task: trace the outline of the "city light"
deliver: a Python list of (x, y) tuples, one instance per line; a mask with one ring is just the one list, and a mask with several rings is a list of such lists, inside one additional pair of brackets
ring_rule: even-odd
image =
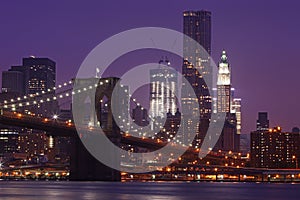
[[(204, 65), (195, 66), (187, 60), (182, 67), (183, 76), (192, 79), (192, 86), (196, 94), (200, 109), (192, 108), (194, 113), (201, 113), (201, 124), (191, 131), (198, 136), (186, 143), (185, 135), (177, 134), (181, 121), (185, 121), (185, 125), (193, 124), (181, 119), (182, 107), (190, 104), (196, 99), (177, 97), (166, 89), (177, 90), (177, 76), (163, 68), (149, 75), (151, 83), (146, 96), (150, 95), (149, 105), (144, 108), (137, 98), (131, 98), (131, 89), (129, 85), (120, 85), (120, 90), (126, 93), (126, 102), (117, 106), (123, 108), (127, 103), (131, 105), (123, 113), (113, 116), (112, 107), (114, 100), (111, 96), (112, 92), (105, 88), (114, 85), (118, 77), (100, 78), (100, 71), (97, 67), (96, 82), (83, 80), (84, 86), (72, 87), (73, 81), (67, 81), (61, 84), (56, 83), (56, 66), (47, 66), (43, 63), (26, 65), (22, 63), (17, 70), (13, 67), (6, 72), (15, 72), (15, 76), (20, 74), (21, 79), (13, 79), (25, 91), (12, 95), (6, 95), (3, 91), (3, 101), (0, 105), (1, 109), (1, 115), (4, 125), (16, 125), (20, 128), (3, 130), (0, 135), (1, 144), (7, 145), (4, 149), (17, 158), (10, 161), (0, 162), (1, 178), (46, 179), (54, 176), (58, 181), (61, 177), (80, 174), (82, 180), (99, 179), (98, 175), (107, 171), (102, 168), (97, 171), (98, 162), (87, 153), (76, 141), (74, 147), (79, 155), (75, 158), (58, 148), (66, 144), (73, 143), (73, 140), (63, 140), (77, 134), (77, 130), (87, 130), (90, 134), (103, 127), (105, 136), (123, 150), (121, 158), (131, 158), (126, 162), (120, 162), (122, 167), (133, 168), (139, 163), (147, 164), (147, 167), (156, 172), (143, 174), (136, 174), (128, 172), (119, 172), (124, 179), (129, 180), (137, 179), (155, 181), (177, 180), (194, 181), (203, 180), (224, 181), (267, 181), (300, 181), (300, 176), (298, 168), (299, 148), (297, 141), (297, 135), (292, 132), (284, 132), (280, 126), (269, 128), (269, 122), (268, 118), (258, 117), (256, 131), (251, 132), (249, 143), (244, 144), (248, 149), (240, 149), (241, 133), (241, 99), (234, 96), (234, 92), (238, 91), (231, 87), (231, 73), (236, 67), (229, 64), (227, 53), (223, 50), (217, 69), (216, 85), (211, 91), (217, 95), (207, 94), (208, 85), (201, 83), (206, 75), (211, 73), (205, 65), (205, 62), (210, 62), (211, 51), (205, 59), (197, 55), (191, 55), (191, 59)], [(205, 49), (210, 51), (211, 35), (211, 13), (208, 11), (184, 12), (183, 17), (189, 17), (184, 20), (184, 34), (193, 36), (195, 40), (204, 39), (196, 42), (206, 44)], [(76, 118), (71, 120), (73, 107), (65, 109), (65, 105), (70, 106), (70, 98), (74, 99), (89, 96), (93, 91), (97, 91), (103, 99), (94, 98), (98, 110), (89, 112), (89, 106), (81, 113), (84, 118), (79, 126), (75, 126)], [(226, 113), (226, 119), (218, 142), (201, 149), (205, 134), (206, 127), (205, 120), (211, 124), (215, 121), (209, 119), (210, 113)], [(159, 129), (154, 133), (150, 135), (151, 130), (134, 127), (126, 117), (132, 115), (131, 104), (135, 104), (140, 110), (133, 121), (137, 122), (139, 117), (147, 128), (147, 123)], [(170, 148), (167, 154), (161, 153), (154, 154), (153, 158), (144, 157), (140, 160), (135, 159), (134, 154), (152, 152), (165, 145)], [(178, 158), (175, 153), (183, 147), (188, 150)], [(165, 160), (172, 160), (171, 165), (159, 166)], [(45, 67), (47, 77), (37, 73)], [(80, 133), (78, 138), (89, 138), (88, 134)], [(201, 68), (201, 73), (190, 72), (194, 68)], [(120, 179), (111, 173), (106, 176), (112, 179)], [(167, 66), (171, 64), (169, 60), (163, 56), (163, 60)], [(206, 157), (199, 157), (206, 150), (210, 151)], [(58, 110), (47, 106), (52, 103), (57, 105)], [(163, 123), (156, 119), (167, 117), (168, 119)], [(182, 127), (186, 135), (189, 127)], [(7, 92), (14, 87), (1, 89)], [(73, 168), (79, 171), (72, 175)], [(122, 125), (115, 123), (119, 118)], [(47, 58), (48, 63), (56, 63)], [(181, 100), (186, 104), (178, 105)], [(35, 62), (41, 59), (33, 57)], [(199, 48), (191, 50), (198, 52)], [(258, 100), (263, 99), (257, 95)], [(190, 46), (184, 46), (187, 50)], [(84, 163), (86, 160), (92, 163)], [(207, 22), (205, 26), (201, 24)], [(236, 55), (231, 56), (235, 59)]]

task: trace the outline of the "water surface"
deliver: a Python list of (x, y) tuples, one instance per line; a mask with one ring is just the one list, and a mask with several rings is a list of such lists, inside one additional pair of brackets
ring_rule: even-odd
[(31, 200), (35, 199), (44, 200), (77, 200), (81, 199), (104, 200), (160, 200), (168, 199), (177, 200), (186, 200), (201, 199), (205, 200), (209, 199), (218, 200), (268, 200), (287, 200), (300, 199), (300, 184), (279, 184), (257, 183), (235, 183), (185, 182), (128, 182), (124, 183), (106, 182), (64, 182), (22, 181), (15, 181), (11, 182), (7, 181), (0, 181), (0, 200)]

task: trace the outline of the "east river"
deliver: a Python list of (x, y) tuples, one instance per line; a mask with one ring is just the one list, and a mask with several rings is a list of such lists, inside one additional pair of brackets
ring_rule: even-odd
[(127, 182), (123, 183), (107, 182), (75, 182), (19, 181), (0, 181), (0, 200), (31, 200), (35, 199), (42, 200), (77, 200), (81, 199), (102, 200), (158, 200), (166, 199), (179, 200), (188, 200), (201, 199), (206, 200), (210, 199), (215, 200), (267, 200), (300, 200), (300, 184), (296, 184), (242, 183), (196, 182)]

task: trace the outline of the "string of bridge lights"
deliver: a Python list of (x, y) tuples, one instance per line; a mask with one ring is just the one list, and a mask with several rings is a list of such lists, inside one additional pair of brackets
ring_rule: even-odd
[[(13, 107), (17, 107), (17, 105), (20, 107), (27, 105), (28, 106), (34, 104), (46, 102), (52, 101), (50, 97), (44, 99), (31, 101), (35, 103), (30, 104), (30, 99), (37, 98), (43, 95), (46, 95), (54, 91), (54, 92), (59, 89), (66, 87), (73, 84), (73, 82), (71, 79), (70, 81), (60, 84), (56, 87), (50, 88), (46, 90), (41, 91), (40, 93), (38, 92), (34, 94), (26, 95), (22, 97), (18, 97), (14, 99), (6, 100), (3, 101), (0, 105), (4, 107), (4, 108)], [(52, 97), (52, 100), (56, 100), (57, 99), (56, 97)], [(27, 101), (26, 102), (22, 103), (23, 101)]]
[[(81, 93), (98, 87), (104, 84), (102, 81), (93, 85), (91, 85), (78, 89), (71, 91), (69, 91), (73, 89), (68, 89), (58, 93), (57, 96), (47, 97), (40, 99), (36, 100), (35, 98), (38, 98), (51, 93), (69, 86), (73, 84), (73, 80), (70, 80), (70, 81), (60, 84), (56, 87), (50, 88), (45, 91), (41, 91), (40, 93), (31, 94), (26, 96), (20, 97), (14, 98), (16, 99), (5, 100), (0, 104), (2, 108), (9, 109), (9, 108), (13, 111), (15, 111), (17, 107), (18, 108), (22, 107), (39, 105), (48, 102), (69, 97), (73, 95)], [(128, 94), (130, 100), (137, 106), (139, 106), (142, 110), (146, 109), (134, 98), (133, 99), (131, 94)], [(179, 144), (185, 146), (177, 139), (176, 141), (176, 137), (175, 135), (172, 139), (175, 144)], [(148, 117), (150, 121), (156, 121), (149, 114)], [(107, 80), (105, 80), (105, 84), (106, 83), (110, 82)], [(126, 88), (124, 92), (128, 92)], [(168, 142), (172, 141), (168, 138)], [(156, 123), (154, 124), (158, 125), (160, 124)], [(123, 87), (123, 85), (120, 86)], [(151, 138), (154, 139), (154, 137)]]
[[(35, 100), (35, 98), (38, 98), (43, 96), (49, 94), (54, 91), (54, 92), (65, 87), (67, 87), (73, 84), (73, 80), (70, 80), (70, 81), (60, 84), (56, 87), (50, 88), (45, 91), (38, 92), (34, 94), (26, 95), (22, 97), (18, 97), (14, 99), (6, 100), (3, 101), (0, 105), (4, 108), (14, 108), (26, 106), (30, 106), (39, 104), (47, 102), (53, 101), (64, 98), (69, 97), (72, 95), (78, 94), (85, 91), (90, 90), (104, 84), (101, 80), (98, 84), (91, 85), (75, 90), (71, 91), (73, 92), (67, 92), (73, 89), (69, 89), (59, 93), (52, 97), (46, 97), (43, 99)], [(137, 106), (141, 106), (142, 111), (144, 109), (139, 102), (136, 101), (136, 99), (131, 97), (131, 94), (129, 94), (130, 100), (132, 100)], [(104, 81), (107, 83), (110, 81), (106, 80)], [(125, 92), (127, 92), (127, 89), (125, 89)], [(120, 86), (123, 87), (123, 85)], [(32, 99), (34, 100), (29, 100)]]

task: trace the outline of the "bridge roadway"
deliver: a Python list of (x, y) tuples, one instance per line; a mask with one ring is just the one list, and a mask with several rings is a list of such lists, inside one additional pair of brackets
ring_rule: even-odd
[[(72, 137), (76, 137), (78, 136), (76, 128), (73, 123), (67, 122), (63, 122), (56, 119), (43, 118), (15, 112), (2, 111), (0, 117), (0, 124), (11, 126), (30, 128), (47, 132), (50, 136)], [(127, 144), (152, 150), (161, 148), (167, 144), (166, 142), (162, 142), (158, 140), (147, 138), (141, 138), (132, 136), (129, 134), (122, 134), (120, 139), (121, 144)], [(96, 130), (89, 129), (86, 127), (82, 127), (83, 130), (87, 130), (93, 132)], [(81, 127), (76, 127), (79, 128)]]
[[(53, 136), (64, 136), (78, 138), (78, 135), (74, 124), (67, 122), (62, 122), (58, 120), (42, 118), (23, 114), (15, 112), (3, 112), (2, 110), (0, 117), (0, 124), (12, 126), (31, 128), (44, 131)], [(175, 170), (170, 171), (176, 174), (188, 174), (190, 173), (212, 175), (224, 174), (231, 175), (248, 175), (250, 176), (257, 175), (261, 177), (262, 181), (268, 179), (268, 176), (273, 175), (279, 175), (286, 176), (296, 174), (300, 174), (300, 169), (285, 169), (245, 168), (227, 167), (216, 165), (195, 165), (174, 163), (176, 164), (169, 166)], [(158, 149), (167, 144), (158, 140), (134, 137), (128, 134), (122, 134), (120, 140), (120, 144), (128, 144), (139, 147), (145, 148), (151, 150)], [(119, 180), (119, 175), (115, 175), (112, 179), (100, 175), (93, 177), (89, 174), (84, 173), (79, 171), (90, 171), (86, 169), (91, 165), (77, 166), (71, 166), (71, 174), (70, 178), (72, 179), (72, 169), (75, 167), (74, 173), (78, 175), (72, 180)], [(82, 159), (93, 165), (95, 165), (92, 170), (95, 170), (97, 167), (103, 170), (103, 166), (89, 156), (89, 154), (78, 139), (77, 141), (76, 148), (78, 152), (79, 147), (83, 149), (83, 152), (76, 153), (75, 160), (75, 165), (79, 163), (86, 163), (84, 162), (78, 162)], [(105, 168), (106, 172), (104, 173), (117, 173), (114, 171), (110, 171)], [(191, 153), (197, 153), (197, 150), (187, 150)], [(163, 172), (158, 171), (151, 173), (158, 174)], [(183, 169), (194, 169), (192, 170), (181, 170)], [(207, 156), (212, 157), (212, 154)]]
[[(121, 175), (119, 171), (110, 168), (101, 163), (95, 158), (91, 155), (82, 143), (77, 132), (75, 127), (73, 123), (67, 122), (61, 122), (56, 119), (50, 119), (27, 115), (15, 112), (9, 112), (1, 110), (0, 119), (0, 124), (11, 126), (23, 127), (45, 131), (52, 136), (64, 136), (72, 138), (72, 146), (70, 169), (70, 180), (79, 181), (121, 181)], [(123, 145), (125, 144), (146, 149), (151, 151), (158, 149), (162, 147), (166, 144), (159, 140), (155, 140), (147, 138), (140, 138), (134, 137), (128, 134), (120, 134), (118, 139), (117, 145)], [(119, 162), (118, 157), (111, 152), (107, 152), (108, 154), (112, 153), (111, 158)], [(98, 132), (95, 130), (89, 130), (90, 128), (86, 127), (82, 127), (86, 133), (86, 129), (92, 133)], [(174, 146), (174, 151), (176, 151), (177, 146), (178, 145)], [(107, 137), (111, 139), (110, 135), (106, 134)]]

